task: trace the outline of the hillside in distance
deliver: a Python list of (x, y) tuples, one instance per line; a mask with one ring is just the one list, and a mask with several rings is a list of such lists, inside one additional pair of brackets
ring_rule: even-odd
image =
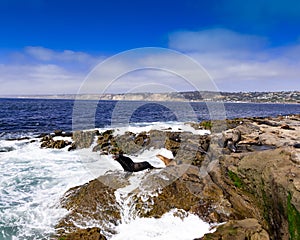
[(127, 101), (196, 101), (212, 101), (217, 102), (221, 101), (226, 102), (257, 102), (280, 103), (300, 103), (300, 91), (292, 91), (270, 92), (231, 92), (195, 91), (188, 91), (186, 92), (156, 93), (138, 93), (116, 94), (105, 93), (103, 94), (69, 94), (47, 95), (29, 95), (7, 96), (1, 96), (4, 97), (22, 98), (55, 99), (70, 99), (93, 100), (104, 100)]

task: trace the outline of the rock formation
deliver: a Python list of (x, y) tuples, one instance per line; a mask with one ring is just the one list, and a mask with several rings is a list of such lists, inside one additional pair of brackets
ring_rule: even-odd
[[(210, 223), (224, 223), (216, 227), (215, 233), (207, 234), (200, 239), (235, 239), (268, 240), (287, 239), (296, 240), (300, 238), (300, 115), (293, 116), (270, 118), (250, 118), (231, 120), (225, 122), (226, 127), (221, 132), (215, 131), (209, 136), (201, 136), (186, 132), (171, 132), (154, 130), (138, 134), (128, 132), (118, 137), (112, 130), (99, 134), (97, 145), (94, 149), (102, 154), (113, 154), (121, 151), (128, 154), (138, 153), (142, 149), (159, 148), (164, 147), (172, 151), (176, 160), (180, 160), (182, 164), (167, 167), (161, 170), (152, 170), (140, 176), (138, 186), (122, 196), (131, 202), (131, 217), (152, 217), (159, 218), (165, 213), (175, 208), (196, 214), (201, 218)], [(101, 234), (107, 237), (114, 235), (114, 227), (122, 221), (122, 206), (117, 202), (118, 190), (127, 186), (131, 177), (123, 172), (116, 171), (108, 173), (86, 184), (70, 189), (64, 196), (61, 202), (62, 206), (69, 210), (69, 214), (62, 219), (57, 226), (57, 236), (65, 236), (70, 232), (78, 235), (80, 231), (89, 232), (97, 237)], [(93, 222), (97, 228), (88, 230), (84, 227), (86, 222)], [(223, 125), (219, 122), (211, 122), (211, 127)], [(228, 145), (231, 140), (236, 150), (232, 151)], [(198, 128), (197, 124), (193, 125)]]
[(268, 240), (270, 239), (268, 234), (262, 227), (258, 222), (256, 219), (248, 218), (250, 219), (238, 220), (231, 220), (225, 224), (218, 227), (216, 231), (212, 234), (207, 234), (200, 240), (217, 240), (221, 239), (240, 240), (244, 239), (255, 240)]
[(55, 140), (55, 137), (69, 137), (73, 135), (70, 133), (66, 133), (61, 130), (55, 130), (53, 134), (46, 134), (41, 136), (41, 147), (44, 148), (52, 148), (61, 149), (69, 145), (71, 145), (71, 142), (63, 139)]

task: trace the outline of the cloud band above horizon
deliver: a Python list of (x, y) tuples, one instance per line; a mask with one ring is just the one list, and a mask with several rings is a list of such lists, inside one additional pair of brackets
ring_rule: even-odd
[[(194, 59), (206, 69), (213, 79), (219, 91), (270, 91), (299, 90), (300, 62), (300, 42), (278, 47), (272, 47), (267, 38), (259, 36), (244, 34), (227, 29), (216, 28), (199, 31), (180, 31), (169, 34), (169, 48), (183, 53)], [(110, 56), (97, 56), (83, 52), (79, 52), (68, 50), (58, 51), (42, 47), (29, 46), (20, 51), (9, 52), (0, 59), (0, 80), (1, 86), (0, 95), (41, 94), (69, 94), (78, 92), (80, 86), (93, 67)], [(184, 91), (195, 90), (178, 80), (178, 76), (164, 72), (148, 71), (140, 71), (121, 76), (117, 88), (113, 90), (117, 93), (125, 92), (129, 85), (135, 82), (148, 82), (161, 84), (165, 82), (169, 85), (173, 83), (175, 88)], [(155, 61), (162, 61), (180, 66), (180, 60), (167, 58), (163, 53), (156, 55)], [(106, 72), (117, 71), (128, 66), (133, 59), (127, 58), (116, 67), (120, 69), (106, 69)], [(102, 83), (107, 84), (108, 79), (102, 78)], [(192, 71), (188, 74), (198, 74)], [(150, 60), (145, 58), (145, 62)]]

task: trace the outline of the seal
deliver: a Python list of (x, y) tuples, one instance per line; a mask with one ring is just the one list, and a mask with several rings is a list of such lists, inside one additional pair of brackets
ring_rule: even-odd
[(163, 161), (166, 166), (175, 165), (177, 165), (176, 161), (173, 160), (175, 159), (171, 159), (164, 156), (160, 154), (157, 154), (156, 157), (157, 157), (162, 161)]
[(232, 152), (238, 152), (237, 145), (237, 144), (241, 139), (241, 132), (237, 129), (230, 129), (223, 132), (222, 131), (223, 143), (223, 148), (227, 148), (226, 147)]
[(121, 154), (118, 154), (113, 156), (114, 160), (118, 161), (124, 170), (124, 171), (131, 172), (135, 172), (142, 171), (146, 169), (153, 169), (156, 167), (153, 167), (150, 163), (146, 161), (142, 162), (133, 162), (132, 159)]

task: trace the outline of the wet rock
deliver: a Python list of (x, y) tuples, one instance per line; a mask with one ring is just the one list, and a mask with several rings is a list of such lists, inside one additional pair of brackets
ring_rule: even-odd
[(176, 157), (179, 147), (180, 149), (181, 142), (181, 138), (180, 133), (172, 132), (168, 132), (166, 138), (165, 144), (165, 148), (171, 151), (174, 157), (175, 155)]
[(251, 218), (247, 219), (237, 221), (233, 220), (232, 220), (216, 228), (218, 229), (213, 233), (205, 234), (206, 235), (200, 239), (203, 240), (218, 240), (222, 239), (239, 240), (243, 240), (247, 239), (252, 240), (269, 240), (270, 238), (268, 233), (262, 227), (258, 222), (256, 219), (252, 219)]
[(93, 222), (100, 226), (102, 231), (106, 236), (110, 236), (115, 233), (112, 227), (117, 225), (121, 218), (120, 211), (120, 207), (119, 207), (114, 194), (115, 189), (123, 187), (128, 184), (128, 180), (126, 180), (124, 173), (116, 173), (112, 174), (108, 174), (81, 186), (72, 188), (66, 192), (61, 201), (61, 206), (70, 211), (62, 220), (60, 220), (56, 227), (58, 236), (63, 236), (70, 232), (75, 232), (88, 227), (89, 221)]
[(95, 151), (99, 151), (103, 154), (110, 154), (121, 153), (128, 154), (132, 155), (137, 153), (144, 149), (164, 147), (165, 137), (165, 133), (161, 131), (156, 131), (156, 130), (148, 132), (144, 132), (137, 134), (130, 132), (126, 132), (121, 135), (114, 136), (110, 130), (101, 134), (98, 138), (97, 144), (93, 150)]
[(95, 130), (91, 131), (77, 131), (73, 132), (73, 134), (72, 138), (74, 141), (74, 148), (80, 149), (85, 148), (89, 148), (92, 144), (94, 142), (95, 138), (99, 133), (99, 131), (98, 130)]
[(55, 130), (54, 132), (55, 136), (62, 136), (63, 134), (63, 130)]
[(143, 147), (148, 145), (150, 142), (149, 134), (146, 133), (146, 132), (142, 132), (140, 133), (135, 136), (134, 143), (138, 145)]
[(150, 132), (149, 130), (150, 138), (150, 142), (148, 146), (148, 148), (152, 148), (157, 149), (164, 148), (166, 143), (167, 133), (167, 132), (156, 130), (151, 130)]
[(73, 141), (73, 143), (71, 143), (71, 145), (68, 149), (68, 151), (71, 151), (76, 149), (76, 145)]
[(280, 124), (274, 120), (272, 120), (264, 118), (253, 118), (252, 120), (256, 122), (260, 125), (265, 125), (273, 127), (277, 127), (281, 125)]
[(122, 141), (129, 141), (127, 146), (134, 146), (135, 144), (133, 141), (134, 137), (132, 136), (135, 134), (128, 132), (126, 132), (123, 137), (125, 137), (120, 139), (118, 138), (121, 136), (114, 136), (113, 134), (113, 130), (107, 130), (98, 137), (98, 149), (100, 149), (101, 153), (104, 154), (116, 154), (120, 153), (121, 154), (125, 152), (126, 150), (129, 151), (131, 150), (123, 149), (123, 147), (126, 148), (123, 144), (122, 146)]
[(55, 140), (54, 141), (53, 136), (49, 135), (44, 135), (46, 136), (43, 136), (41, 140), (40, 140), (42, 149), (43, 148), (52, 148), (61, 149), (71, 144), (72, 143), (66, 140), (60, 139), (62, 140)]
[(115, 141), (116, 145), (114, 146), (116, 147), (122, 152), (128, 154), (133, 155), (142, 150), (143, 148), (142, 146), (135, 143), (136, 134), (135, 134), (131, 132), (126, 132), (125, 134), (116, 136)]
[(107, 240), (107, 239), (103, 234), (102, 236), (100, 228), (94, 227), (93, 228), (79, 229), (77, 231), (60, 236), (56, 239), (71, 240)]
[(295, 130), (295, 128), (291, 127), (287, 124), (283, 124), (281, 127), (281, 129), (290, 130)]
[(44, 148), (50, 148), (61, 149), (71, 144), (71, 142), (64, 140), (56, 140), (56, 141), (51, 138), (49, 140), (45, 141), (42, 142), (41, 147)]
[(44, 135), (40, 141), (42, 142), (45, 142), (53, 140), (53, 136), (52, 138), (50, 135), (45, 135), (45, 137)]
[(11, 147), (0, 147), (0, 152), (10, 152), (15, 150), (15, 148)]
[[(152, 217), (159, 218), (165, 213), (174, 208), (182, 209), (186, 211), (194, 213), (209, 222), (222, 221), (226, 221), (231, 214), (232, 209), (230, 203), (224, 199), (222, 190), (216, 185), (213, 182), (208, 175), (204, 178), (200, 176), (199, 168), (186, 165), (180, 165), (168, 168), (162, 171), (158, 174), (149, 174), (144, 178), (140, 188), (145, 192), (149, 191), (155, 197), (147, 198), (145, 199), (143, 192), (137, 192), (133, 198), (136, 203), (135, 208), (138, 216), (143, 217)], [(156, 189), (156, 193), (152, 191)]]
[(63, 137), (72, 137), (73, 135), (73, 133), (71, 132), (64, 132), (63, 130), (59, 129), (54, 131), (54, 136)]
[(205, 136), (191, 134), (193, 133), (184, 132), (179, 134), (177, 139), (180, 139), (180, 142), (175, 142), (174, 140), (170, 139), (167, 138), (165, 148), (171, 151), (175, 157), (175, 161), (193, 165), (196, 166), (201, 166), (201, 164), (206, 156), (207, 153), (210, 145), (210, 136), (204, 135)]
[(28, 140), (31, 138), (27, 137), (20, 137), (16, 138), (12, 138), (6, 140), (8, 141), (17, 141)]

